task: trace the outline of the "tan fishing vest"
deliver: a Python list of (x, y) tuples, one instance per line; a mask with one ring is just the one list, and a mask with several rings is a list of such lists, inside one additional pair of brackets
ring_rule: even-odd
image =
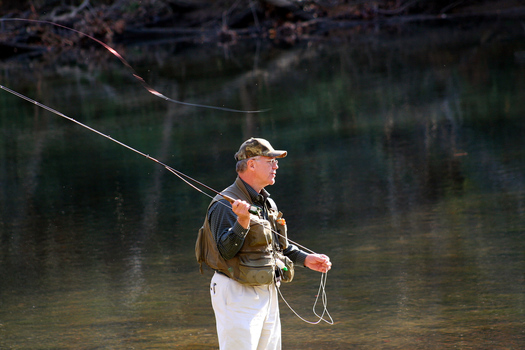
[[(219, 253), (215, 239), (210, 227), (207, 213), (203, 226), (199, 229), (195, 250), (197, 260), (201, 266), (202, 274), (202, 262), (206, 263), (212, 269), (218, 271), (243, 284), (250, 285), (266, 285), (274, 282), (278, 261), (285, 263), (286, 269), (279, 269), (279, 273), (283, 282), (290, 282), (293, 278), (294, 272), (293, 263), (286, 257), (281, 252), (288, 247), (286, 224), (280, 225), (277, 220), (283, 214), (272, 208), (268, 208), (268, 221), (260, 215), (251, 214), (249, 231), (240, 250), (232, 259), (226, 260)], [(250, 195), (241, 179), (237, 178), (234, 184), (227, 188), (222, 193), (236, 199), (241, 199), (253, 205)], [(218, 194), (210, 204), (208, 209), (216, 202), (224, 198)], [(276, 230), (281, 235), (276, 243), (272, 230)]]

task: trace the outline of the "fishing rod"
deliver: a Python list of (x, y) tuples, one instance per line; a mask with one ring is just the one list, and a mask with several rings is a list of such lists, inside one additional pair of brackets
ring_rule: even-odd
[[(0, 84), (0, 89), (29, 102), (52, 113), (64, 118), (97, 134), (150, 160), (160, 165), (178, 177), (192, 188), (208, 196), (208, 194), (200, 189), (195, 184), (204, 188), (216, 194), (221, 196), (231, 204), (235, 203), (235, 199), (214, 189), (182, 172), (162, 162), (157, 159), (130, 146), (79, 121), (73, 118), (68, 116), (61, 112), (20, 93)], [(263, 209), (253, 205), (247, 210), (254, 215), (259, 215)], [(315, 254), (314, 251), (292, 240), (287, 238), (290, 242), (307, 251)], [(277, 235), (282, 236), (278, 231), (274, 231)]]
[[(221, 196), (231, 204), (235, 203), (235, 199), (216, 190), (193, 178), (171, 167), (155, 158), (132, 147), (122, 142), (87, 125), (82, 123), (75, 119), (66, 115), (59, 111), (41, 103), (7, 87), (0, 84), (1, 89), (27, 101), (57, 115), (75, 123), (89, 130), (126, 148), (159, 164), (178, 177), (193, 188), (201, 192), (201, 190), (192, 183), (194, 183), (216, 194)], [(261, 209), (255, 206), (250, 206), (249, 212), (255, 215), (259, 214)]]
[(50, 21), (18, 18), (1, 18), (0, 22), (14, 21), (15, 22), (25, 22), (49, 25), (55, 26), (81, 35), (94, 41), (103, 47), (120, 60), (124, 66), (126, 66), (136, 80), (137, 79), (146, 90), (155, 96), (160, 98), (166, 101), (182, 105), (194, 107), (204, 108), (236, 113), (259, 113), (268, 111), (270, 109), (258, 110), (242, 110), (224, 107), (215, 106), (179, 101), (166, 96), (155, 89), (148, 84), (145, 79), (138, 75), (130, 63), (127, 62), (122, 55), (118, 53), (115, 49), (102, 41), (90, 35), (75, 29), (56, 23)]
[[(231, 204), (235, 203), (235, 199), (216, 190), (153, 157), (134, 148), (75, 119), (66, 115), (63, 113), (20, 93), (0, 84), (0, 89), (10, 93), (15, 96), (68, 120), (111, 141), (148, 159), (162, 166), (175, 175), (191, 187), (199, 192), (211, 197), (211, 196), (196, 186), (200, 186), (216, 194), (221, 196)], [(278, 290), (281, 297), (292, 312), (303, 321), (310, 324), (317, 324), (322, 321), (331, 325), (335, 324), (327, 309), (327, 298), (325, 289), (327, 276), (327, 272), (321, 274), (321, 280), (319, 288), (313, 307), (313, 312), (318, 319), (316, 322), (309, 321), (299, 315), (290, 305), (283, 296), (279, 287)], [(282, 235), (278, 231), (271, 229), (276, 234), (285, 238), (290, 242), (305, 250), (315, 254), (315, 252)], [(261, 214), (261, 208), (252, 205), (248, 211), (255, 215)], [(321, 315), (317, 314), (316, 308), (319, 298), (322, 300), (323, 310)], [(328, 318), (328, 321), (325, 317), (325, 314)]]

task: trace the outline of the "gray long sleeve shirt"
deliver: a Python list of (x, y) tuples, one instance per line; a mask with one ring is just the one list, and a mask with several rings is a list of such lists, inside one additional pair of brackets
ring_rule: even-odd
[[(218, 249), (221, 255), (225, 260), (229, 260), (235, 256), (242, 246), (249, 229), (245, 229), (238, 223), (236, 214), (232, 211), (230, 202), (224, 200), (220, 200), (212, 205), (209, 210), (209, 218), (210, 226), (216, 240)], [(269, 207), (268, 199), (269, 193), (263, 189), (259, 195), (253, 188), (243, 181), (251, 197), (253, 204), (263, 209), (265, 214), (265, 208)], [(297, 266), (304, 266), (305, 257), (309, 254), (297, 248), (294, 244), (289, 244), (288, 248), (283, 253)]]

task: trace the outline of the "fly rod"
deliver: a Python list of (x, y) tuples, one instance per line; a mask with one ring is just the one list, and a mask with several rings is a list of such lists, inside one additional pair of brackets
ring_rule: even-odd
[[(18, 97), (50, 112), (66, 119), (126, 148), (160, 165), (178, 177), (187, 184), (199, 192), (208, 195), (208, 194), (196, 186), (196, 184), (216, 194), (221, 196), (231, 204), (236, 200), (228, 196), (177, 170), (171, 167), (155, 158), (132, 147), (79, 121), (22, 94), (0, 84), (0, 89), (10, 93)], [(281, 293), (280, 288), (278, 288), (279, 293), (287, 305), (294, 314), (302, 320), (310, 324), (317, 324), (322, 321), (332, 325), (334, 324), (333, 320), (326, 307), (327, 301), (325, 289), (327, 273), (323, 273), (322, 275), (318, 293), (313, 308), (313, 312), (319, 319), (314, 322), (308, 321), (299, 315), (288, 303)], [(319, 298), (321, 298), (324, 307), (322, 315), (318, 315), (315, 309)], [(256, 216), (261, 213), (261, 208), (252, 205), (248, 211)], [(289, 241), (304, 249), (314, 253), (313, 251), (289, 239)], [(280, 235), (277, 231), (271, 230), (277, 234)], [(325, 318), (325, 314), (328, 316), (329, 320)]]
[[(177, 176), (187, 184), (201, 193), (203, 191), (194, 185), (194, 183), (216, 194), (221, 196), (231, 204), (236, 200), (233, 198), (220, 192), (185, 174), (171, 167), (155, 158), (136, 149), (122, 142), (87, 125), (52, 108), (0, 84), (0, 88), (8, 92), (33, 104), (79, 125), (132, 151), (162, 166), (169, 171)], [(256, 206), (250, 206), (249, 212), (255, 215), (259, 214), (261, 209)]]

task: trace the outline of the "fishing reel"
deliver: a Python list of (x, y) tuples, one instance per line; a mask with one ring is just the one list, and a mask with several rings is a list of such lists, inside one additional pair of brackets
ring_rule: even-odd
[(262, 208), (253, 205), (249, 208), (248, 212), (255, 215), (260, 216), (262, 215)]

